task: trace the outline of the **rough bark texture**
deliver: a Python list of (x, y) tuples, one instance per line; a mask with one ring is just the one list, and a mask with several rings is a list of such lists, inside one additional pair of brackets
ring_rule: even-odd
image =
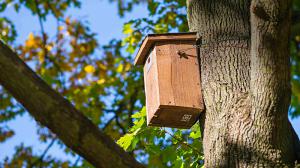
[(49, 128), (53, 132), (70, 148), (83, 157), (96, 167), (101, 168), (135, 167), (137, 168), (144, 167), (131, 156), (114, 143), (113, 140), (101, 132), (97, 126), (95, 125), (81, 113), (75, 109), (73, 105), (53, 90), (41, 79), (9, 48), (0, 41), (0, 84), (12, 94), (28, 111), (33, 117), (43, 125)]
[[(251, 4), (251, 52), (250, 56), (251, 62), (251, 78), (250, 87), (252, 96), (251, 101), (252, 107), (251, 114), (255, 119), (252, 125), (257, 125), (256, 129), (251, 130), (248, 135), (257, 137), (258, 140), (253, 143), (254, 148), (261, 148), (259, 151), (271, 165), (271, 163), (291, 163), (295, 160), (292, 134), (292, 130), (289, 123), (287, 114), (290, 103), (291, 90), (290, 83), (289, 50), (289, 41), (291, 17), (291, 1), (289, 0), (265, 1), (253, 0)], [(263, 162), (265, 161), (258, 157), (259, 161)], [(265, 134), (261, 135), (262, 131)]]
[(188, 0), (188, 19), (190, 31), (196, 31), (202, 38), (202, 45), (200, 49), (201, 65), (201, 76), (203, 93), (206, 110), (204, 129), (204, 151), (206, 167), (251, 167), (292, 166), (296, 158), (296, 150), (299, 140), (288, 120), (288, 109), (290, 102), (290, 82), (288, 41), (290, 25), (290, 0), (268, 0), (222, 0)]

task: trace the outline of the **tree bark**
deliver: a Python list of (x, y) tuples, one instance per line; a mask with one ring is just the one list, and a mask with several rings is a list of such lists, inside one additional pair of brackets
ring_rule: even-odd
[(202, 36), (202, 44), (200, 48), (201, 68), (201, 77), (204, 101), (206, 106), (203, 143), (204, 147), (205, 167), (260, 167), (283, 166), (292, 166), (297, 158), (299, 140), (288, 120), (288, 108), (290, 104), (291, 91), (290, 86), (289, 53), (289, 43), (291, 4), (290, 0), (280, 0), (276, 1), (266, 0), (215, 0), (187, 0), (188, 14), (188, 20), (190, 31), (198, 32), (198, 36)]
[(0, 42), (0, 84), (14, 96), (28, 111), (38, 122), (47, 127), (54, 133), (70, 148), (80, 155), (96, 167), (99, 168), (109, 168), (128, 167), (141, 168), (145, 167), (139, 163), (130, 155), (124, 151), (107, 136), (99, 130), (100, 129), (81, 113), (75, 109), (73, 105), (52, 89), (27, 66), (11, 49), (2, 42)]

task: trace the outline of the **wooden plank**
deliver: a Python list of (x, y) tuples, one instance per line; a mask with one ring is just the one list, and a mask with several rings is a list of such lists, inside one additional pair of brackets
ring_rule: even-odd
[(176, 94), (172, 88), (172, 73), (173, 69), (172, 60), (173, 59), (171, 55), (170, 49), (170, 45), (167, 44), (171, 42), (166, 43), (162, 42), (159, 42), (155, 44), (157, 58), (158, 84), (158, 88), (160, 93), (159, 98), (159, 104), (162, 105), (171, 105), (175, 106), (175, 99), (174, 94)]
[(187, 33), (177, 33), (159, 34), (149, 34), (143, 41), (141, 47), (140, 47), (136, 57), (135, 56), (134, 65), (143, 65), (151, 49), (156, 42), (169, 41), (185, 41), (196, 40), (196, 33), (194, 32), (189, 32)]
[(159, 107), (159, 98), (158, 79), (157, 64), (157, 60), (155, 48), (150, 52), (150, 56), (146, 62), (144, 66), (144, 81), (145, 85), (146, 101), (147, 121), (148, 125), (150, 122), (151, 118), (153, 118), (156, 112)]

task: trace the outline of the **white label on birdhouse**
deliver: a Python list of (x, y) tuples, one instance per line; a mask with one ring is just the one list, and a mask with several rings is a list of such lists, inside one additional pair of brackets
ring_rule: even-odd
[(188, 114), (184, 114), (181, 120), (181, 121), (185, 122), (189, 122), (190, 118), (191, 120), (192, 115)]
[(148, 73), (152, 65), (152, 61), (153, 63), (152, 58), (152, 51), (149, 55), (149, 56), (146, 62), (146, 67), (147, 73)]

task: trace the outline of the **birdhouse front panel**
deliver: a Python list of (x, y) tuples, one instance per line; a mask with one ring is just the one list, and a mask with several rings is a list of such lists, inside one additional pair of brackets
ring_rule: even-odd
[(156, 40), (146, 38), (146, 41), (154, 41), (150, 47), (144, 44), (143, 48), (148, 50), (144, 56), (145, 60), (141, 61), (144, 65), (144, 76), (146, 99), (147, 120), (148, 126), (159, 126), (179, 128), (190, 128), (197, 120), (201, 111), (204, 110), (201, 92), (200, 81), (200, 75), (197, 54), (195, 44), (195, 36), (190, 36), (191, 38), (181, 36), (181, 39), (176, 36), (169, 36), (164, 34), (165, 38), (161, 36), (155, 36)]
[[(200, 107), (202, 103), (201, 99), (200, 78), (198, 61), (197, 56), (196, 49), (193, 45), (196, 41), (184, 41), (182, 42), (160, 42), (156, 43), (155, 47), (156, 55), (158, 55), (157, 59), (158, 77), (158, 84), (160, 92), (160, 105), (176, 106), (192, 108)], [(181, 55), (179, 55), (178, 52), (185, 52)]]

